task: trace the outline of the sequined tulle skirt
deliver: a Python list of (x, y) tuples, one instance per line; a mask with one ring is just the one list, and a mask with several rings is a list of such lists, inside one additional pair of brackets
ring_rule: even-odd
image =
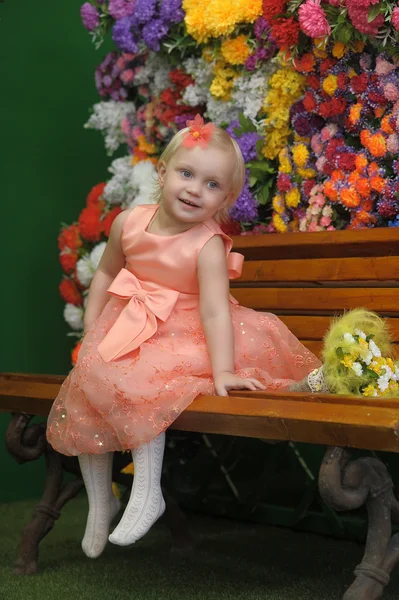
[[(198, 309), (184, 310), (176, 308), (165, 323), (159, 322), (156, 334), (134, 351), (118, 360), (104, 363), (96, 348), (115, 321), (125, 305), (125, 301), (112, 297), (89, 333), (85, 336), (76, 365), (65, 381), (52, 407), (48, 421), (47, 437), (51, 445), (62, 454), (77, 455), (84, 453), (98, 454), (110, 451), (132, 449), (154, 438), (168, 427), (198, 394), (214, 394), (214, 388), (210, 361)], [(274, 314), (260, 313), (233, 303), (231, 309), (235, 335), (236, 374), (243, 377), (255, 377), (271, 390), (282, 389), (301, 379), (320, 364), (319, 360), (307, 350)]]

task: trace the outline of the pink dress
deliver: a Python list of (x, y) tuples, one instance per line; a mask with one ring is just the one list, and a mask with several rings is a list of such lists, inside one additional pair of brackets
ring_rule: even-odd
[[(230, 279), (240, 276), (243, 256), (230, 251), (233, 243), (214, 220), (207, 221), (177, 235), (163, 237), (146, 231), (159, 205), (137, 206), (126, 219), (122, 235), (122, 246), (127, 262), (108, 289), (111, 296), (102, 313), (84, 338), (77, 363), (63, 384), (49, 415), (47, 434), (50, 444), (62, 454), (77, 455), (84, 453), (98, 454), (110, 451), (132, 449), (164, 432), (198, 394), (215, 394), (211, 366), (200, 318), (197, 273), (197, 259), (202, 248), (213, 235), (221, 235), (225, 244)], [(239, 305), (231, 296), (231, 311), (235, 337), (235, 366), (237, 376), (257, 378), (270, 389), (281, 389), (301, 379), (321, 363), (308, 351), (275, 315), (255, 311)]]

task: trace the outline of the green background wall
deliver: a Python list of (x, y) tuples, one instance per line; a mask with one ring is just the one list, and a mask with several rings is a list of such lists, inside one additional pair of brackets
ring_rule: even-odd
[[(104, 180), (110, 160), (106, 157), (100, 133), (82, 129), (89, 115), (89, 107), (99, 100), (94, 83), (94, 70), (107, 50), (102, 47), (96, 51), (88, 34), (81, 24), (79, 10), (83, 0), (28, 2), (24, 0), (7, 0), (0, 4), (1, 140), (1, 175), (0, 179), (1, 217), (1, 282), (0, 307), (2, 340), (0, 354), (0, 370), (5, 371), (66, 374), (69, 368), (72, 340), (66, 337), (67, 327), (62, 317), (63, 303), (57, 291), (62, 269), (58, 263), (57, 238), (61, 222), (69, 223), (75, 220), (92, 185)], [(0, 467), (1, 475), (0, 502), (40, 495), (43, 478), (43, 464), (18, 465), (8, 456), (4, 447), (4, 432), (11, 417), (0, 412)]]

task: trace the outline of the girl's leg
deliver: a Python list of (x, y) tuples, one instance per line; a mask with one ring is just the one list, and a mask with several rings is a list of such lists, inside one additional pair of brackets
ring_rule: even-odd
[(103, 551), (108, 539), (110, 522), (119, 510), (120, 506), (119, 500), (115, 497), (112, 491), (112, 467), (113, 453), (105, 453), (107, 454), (96, 455), (84, 454), (79, 456), (79, 462), (88, 497), (89, 505), (89, 511), (84, 538), (82, 541), (82, 548), (85, 554), (91, 558), (97, 558)]
[(165, 442), (165, 432), (156, 438), (132, 451), (134, 466), (134, 479), (130, 498), (120, 523), (109, 537), (109, 541), (120, 546), (133, 544), (147, 533), (151, 527), (163, 513), (165, 509), (165, 503), (161, 488), (161, 479), (163, 458)]
[(300, 392), (325, 393), (329, 393), (329, 390), (325, 382), (323, 375), (323, 366), (310, 372), (307, 377), (300, 381), (290, 386), (289, 391)]

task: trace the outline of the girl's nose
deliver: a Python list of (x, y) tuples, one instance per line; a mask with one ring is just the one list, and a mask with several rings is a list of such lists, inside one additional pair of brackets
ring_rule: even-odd
[(200, 194), (200, 188), (199, 183), (196, 182), (191, 180), (192, 181), (187, 182), (186, 187), (187, 192), (192, 195), (197, 196), (201, 195)]

